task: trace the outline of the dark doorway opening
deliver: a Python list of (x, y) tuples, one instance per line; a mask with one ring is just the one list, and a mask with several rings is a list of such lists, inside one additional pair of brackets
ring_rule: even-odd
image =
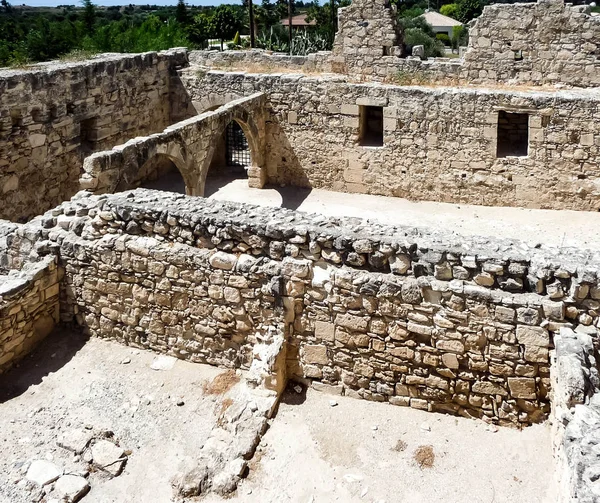
[(247, 179), (247, 171), (251, 167), (252, 163), (251, 153), (248, 140), (241, 127), (236, 121), (232, 121), (226, 128), (221, 138), (219, 138), (206, 180), (204, 196), (208, 197), (225, 186), (239, 179)]
[(373, 146), (375, 147), (384, 145), (383, 109), (383, 107), (367, 106), (360, 106), (360, 129), (359, 133), (360, 145), (365, 146)]
[(145, 188), (186, 194), (186, 186), (183, 177), (174, 162), (167, 156), (163, 154), (157, 154), (144, 165), (140, 171), (140, 175), (143, 181), (141, 187)]

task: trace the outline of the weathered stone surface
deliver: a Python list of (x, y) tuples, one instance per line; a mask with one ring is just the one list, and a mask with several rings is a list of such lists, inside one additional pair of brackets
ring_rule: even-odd
[(91, 448), (91, 452), (94, 464), (114, 476), (119, 475), (123, 469), (127, 460), (127, 457), (124, 450), (108, 440), (100, 440), (93, 444)]
[(548, 348), (550, 341), (548, 331), (540, 327), (534, 327), (519, 325), (516, 330), (516, 336), (518, 343), (527, 346), (534, 346), (542, 348)]
[(31, 463), (28, 469), (26, 476), (27, 479), (41, 486), (43, 486), (55, 481), (63, 474), (63, 469), (50, 461), (42, 460), (36, 460)]
[(58, 479), (55, 485), (54, 490), (57, 496), (63, 501), (67, 503), (75, 503), (86, 495), (90, 488), (88, 481), (83, 477), (75, 475), (64, 475)]
[(84, 430), (75, 429), (66, 431), (58, 440), (58, 445), (77, 454), (81, 454), (89, 444), (93, 437), (93, 433), (89, 430), (82, 429)]

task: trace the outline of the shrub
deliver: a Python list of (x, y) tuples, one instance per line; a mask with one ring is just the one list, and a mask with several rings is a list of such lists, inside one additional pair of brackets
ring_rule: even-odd
[(468, 29), (464, 26), (453, 26), (453, 32), (451, 42), (453, 49), (457, 49), (461, 46), (466, 46), (468, 43)]
[(451, 41), (449, 36), (445, 33), (437, 33), (436, 35), (436, 39), (443, 43), (445, 46), (449, 46), (451, 45), (450, 43)]

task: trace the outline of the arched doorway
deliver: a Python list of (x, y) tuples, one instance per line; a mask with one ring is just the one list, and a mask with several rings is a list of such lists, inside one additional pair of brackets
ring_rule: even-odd
[(186, 183), (181, 173), (173, 159), (169, 155), (159, 153), (155, 155), (145, 163), (140, 171), (140, 179), (143, 180), (140, 186), (146, 188), (186, 194)]
[(236, 120), (232, 120), (225, 128), (223, 132), (218, 139), (206, 178), (204, 196), (208, 197), (223, 188), (233, 183), (237, 180), (246, 180), (248, 177), (248, 171), (252, 165), (252, 156), (250, 146), (247, 138), (242, 127)]

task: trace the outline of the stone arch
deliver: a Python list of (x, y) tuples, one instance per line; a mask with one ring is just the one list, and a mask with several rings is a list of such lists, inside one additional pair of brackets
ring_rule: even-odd
[(241, 107), (237, 107), (221, 117), (217, 127), (212, 135), (212, 139), (199, 175), (197, 195), (204, 195), (206, 180), (212, 161), (215, 155), (218, 143), (218, 139), (222, 137), (228, 125), (233, 121), (237, 122), (240, 126), (248, 142), (250, 153), (251, 165), (248, 171), (248, 182), (250, 187), (261, 188), (264, 186), (266, 179), (266, 172), (263, 148), (263, 133), (250, 113)]
[(201, 100), (193, 102), (193, 105), (198, 115), (207, 112), (215, 110), (220, 107), (232, 101), (239, 99), (242, 96), (232, 93), (228, 93), (224, 94), (211, 94), (204, 96)]
[[(126, 190), (134, 186), (147, 185), (146, 182), (152, 179), (154, 174), (152, 171), (163, 166), (168, 162), (174, 166), (181, 177), (185, 186), (185, 193), (188, 195), (197, 195), (196, 191), (198, 178), (197, 173), (195, 173), (193, 160), (187, 154), (185, 147), (177, 141), (170, 141), (172, 142), (160, 143), (150, 146), (146, 152), (136, 152), (135, 159), (125, 160), (125, 167), (123, 175), (115, 191)], [(124, 151), (125, 156), (128, 154)]]

